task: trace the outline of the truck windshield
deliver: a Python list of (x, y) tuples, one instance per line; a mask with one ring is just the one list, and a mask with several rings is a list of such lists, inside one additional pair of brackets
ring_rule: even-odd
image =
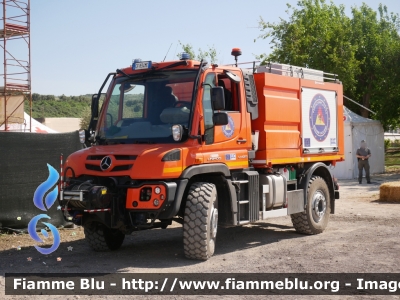
[[(181, 124), (184, 128), (188, 128), (190, 116), (193, 87), (197, 70), (189, 71), (184, 71), (175, 71), (155, 72), (129, 77), (120, 77), (115, 80), (111, 95), (102, 108), (101, 119), (99, 123), (99, 134), (100, 140), (105, 141), (109, 144), (120, 143), (174, 143), (171, 130), (172, 125)], [(184, 137), (183, 141), (188, 137)]]

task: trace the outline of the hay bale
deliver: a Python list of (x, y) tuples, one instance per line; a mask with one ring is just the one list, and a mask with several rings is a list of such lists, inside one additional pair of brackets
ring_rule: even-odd
[(388, 182), (390, 183), (385, 183), (380, 186), (380, 201), (396, 202), (400, 202), (400, 182)]

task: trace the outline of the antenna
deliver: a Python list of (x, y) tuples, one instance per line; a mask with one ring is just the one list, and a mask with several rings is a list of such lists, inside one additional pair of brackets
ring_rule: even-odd
[(168, 54), (173, 43), (172, 42), (164, 58), (163, 62), (164, 62)]

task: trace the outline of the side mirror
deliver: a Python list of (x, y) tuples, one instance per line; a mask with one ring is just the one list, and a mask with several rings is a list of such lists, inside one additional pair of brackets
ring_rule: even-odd
[(211, 99), (214, 111), (215, 110), (221, 110), (225, 109), (225, 105), (224, 88), (220, 86), (216, 87), (213, 87), (211, 91)]
[(98, 94), (94, 94), (92, 97), (91, 108), (92, 118), (98, 118), (99, 110), (99, 103)]
[(226, 125), (229, 123), (228, 114), (225, 112), (218, 112), (213, 114), (213, 122), (215, 126), (219, 126)]

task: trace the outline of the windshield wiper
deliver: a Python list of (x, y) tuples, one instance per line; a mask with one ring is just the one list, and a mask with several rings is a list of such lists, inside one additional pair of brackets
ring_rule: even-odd
[(156, 143), (150, 140), (134, 140), (133, 143), (136, 144), (154, 144)]
[(99, 143), (100, 145), (103, 144), (107, 144), (106, 141), (107, 143), (107, 139), (103, 137), (102, 137), (99, 135), (98, 134), (95, 138), (95, 142)]

